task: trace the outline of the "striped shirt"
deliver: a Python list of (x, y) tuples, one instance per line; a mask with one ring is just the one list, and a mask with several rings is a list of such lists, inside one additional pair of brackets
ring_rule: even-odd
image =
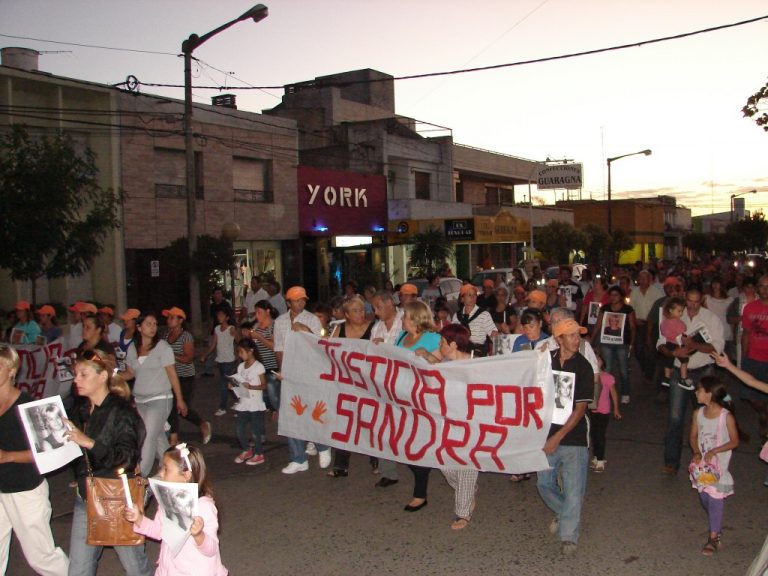
[[(260, 340), (253, 338), (257, 348), (259, 360), (266, 370), (278, 370), (278, 363), (274, 351), (265, 345)], [(273, 336), (274, 324), (270, 324), (270, 326), (266, 328), (262, 328), (257, 325), (253, 326), (253, 330), (259, 334), (264, 338), (268, 340), (273, 340)]]
[[(470, 339), (473, 344), (481, 344), (485, 343), (486, 337), (489, 337), (498, 330), (490, 315), (487, 311), (483, 311), (469, 322), (467, 326), (471, 333)], [(465, 313), (463, 308), (453, 316), (453, 323), (457, 324), (462, 323), (459, 318), (459, 315)], [(479, 309), (476, 305), (471, 312), (465, 315), (467, 319), (472, 318)]]
[[(194, 336), (189, 332), (185, 330), (182, 333), (174, 342), (170, 342), (168, 332), (164, 335), (164, 339), (168, 342), (173, 351), (174, 357), (185, 354), (183, 349), (186, 342), (190, 342), (194, 343)], [(195, 377), (195, 372), (194, 361), (190, 363), (182, 363), (175, 359), (175, 368), (178, 377)]]

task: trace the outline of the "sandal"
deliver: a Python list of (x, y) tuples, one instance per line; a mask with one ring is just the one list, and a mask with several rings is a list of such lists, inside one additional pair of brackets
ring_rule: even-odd
[(716, 538), (709, 537), (707, 542), (702, 549), (702, 554), (705, 556), (711, 556), (715, 554), (720, 547), (721, 542), (719, 534)]
[(457, 517), (451, 525), (451, 530), (460, 530), (464, 529), (469, 526), (470, 522), (470, 518), (465, 518)]
[(523, 474), (511, 474), (510, 477), (510, 481), (515, 482), (521, 482), (526, 481), (531, 479), (532, 474), (530, 473), (527, 473)]
[(335, 478), (342, 477), (347, 477), (348, 475), (348, 470), (334, 469), (327, 473), (328, 478), (329, 477)]

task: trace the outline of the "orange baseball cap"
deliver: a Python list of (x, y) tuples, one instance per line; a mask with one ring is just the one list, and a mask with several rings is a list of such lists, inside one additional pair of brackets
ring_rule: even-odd
[(399, 292), (402, 294), (414, 295), (418, 295), (418, 288), (414, 284), (406, 283), (401, 285)]
[(162, 311), (163, 317), (174, 316), (179, 317), (186, 320), (186, 313), (181, 309), (177, 307), (173, 307)]
[(132, 320), (138, 318), (141, 314), (140, 310), (133, 308), (128, 308), (124, 312), (120, 317), (123, 321)]
[(527, 301), (532, 302), (536, 302), (540, 304), (545, 304), (547, 297), (543, 291), (539, 290), (534, 290), (529, 293), (527, 297)]
[(106, 315), (114, 316), (114, 311), (111, 307), (105, 306), (103, 307), (98, 309), (98, 313), (108, 314)]
[(461, 297), (467, 294), (472, 294), (477, 295), (477, 287), (471, 284), (464, 284), (461, 288), (459, 293)]
[(30, 310), (31, 307), (29, 302), (26, 300), (20, 300), (15, 304), (15, 310)]
[(290, 301), (302, 299), (308, 300), (308, 297), (305, 288), (301, 286), (294, 286), (289, 288), (285, 295), (285, 299)]
[(583, 334), (587, 333), (587, 329), (579, 325), (575, 320), (571, 319), (566, 319), (557, 323), (553, 328), (553, 333), (555, 337), (561, 336), (565, 334), (571, 334), (576, 333)]
[(483, 287), (487, 286), (493, 288), (495, 285), (494, 281), (491, 279), (487, 278), (483, 280)]
[(39, 314), (44, 314), (52, 316), (56, 316), (56, 312), (54, 308), (50, 305), (44, 305), (39, 308), (35, 311)]

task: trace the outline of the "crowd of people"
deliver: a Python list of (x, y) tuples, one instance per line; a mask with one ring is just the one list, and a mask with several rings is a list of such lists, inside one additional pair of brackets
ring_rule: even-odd
[[(736, 423), (732, 398), (714, 368), (719, 364), (740, 378), (739, 396), (755, 408), (762, 442), (768, 434), (768, 278), (758, 270), (715, 261), (702, 268), (681, 261), (674, 266), (638, 265), (615, 270), (608, 279), (587, 268), (575, 279), (569, 266), (562, 266), (556, 278), (486, 279), (480, 288), (464, 281), (456, 303), (409, 283), (380, 289), (348, 283), (342, 296), (310, 306), (306, 288), (294, 285), (282, 295), (278, 284), (253, 277), (242, 312), (235, 312), (218, 289), (212, 296), (208, 345), (198, 357), (205, 375), (217, 365), (219, 398), (215, 417), (237, 413), (238, 464), (257, 465), (265, 462), (262, 446), (266, 417), (279, 418), (280, 410), (297, 399), (281, 398), (281, 370), (289, 331), (303, 331), (331, 338), (351, 338), (391, 344), (434, 364), (537, 349), (551, 358), (557, 407), (566, 411), (562, 422), (552, 424), (543, 449), (550, 469), (536, 472), (538, 493), (553, 515), (549, 530), (560, 539), (563, 555), (577, 551), (588, 472), (605, 473), (607, 462), (606, 431), (612, 417), (618, 421), (633, 398), (629, 359), (635, 356), (644, 383), (669, 407), (662, 473), (675, 475), (683, 464), (683, 447), (687, 439), (694, 464), (718, 462), (717, 482), (695, 485), (708, 518), (708, 537), (701, 553), (712, 556), (720, 547), (724, 500), (734, 492), (729, 457), (744, 436)], [(0, 540), (0, 563), (7, 560), (11, 526), (18, 536), (29, 564), (44, 574), (95, 574), (101, 548), (86, 544), (85, 474), (113, 475), (118, 467), (149, 477), (159, 467), (162, 480), (199, 483), (201, 510), (182, 553), (175, 556), (161, 548), (157, 574), (227, 574), (218, 553), (216, 510), (202, 452), (179, 443), (179, 416), (198, 427), (203, 445), (210, 441), (214, 428), (193, 409), (195, 340), (184, 327), (186, 312), (175, 306), (157, 314), (130, 308), (121, 314), (122, 328), (113, 322), (114, 309), (80, 301), (69, 308), (76, 321), (68, 333), (76, 354), (73, 400), (68, 406), (67, 438), (84, 449), (89, 465), (80, 459), (74, 467), (77, 489), (68, 559), (54, 544), (49, 528), (50, 508), (45, 480), (36, 471), (13, 407), (32, 399), (12, 386), (19, 361), (12, 345), (0, 347), (0, 511), (11, 525)], [(281, 471), (288, 476), (309, 470), (309, 456), (316, 456), (330, 478), (343, 479), (349, 475), (350, 452), (288, 437), (289, 462)], [(51, 305), (38, 308), (39, 323), (34, 322), (28, 301), (16, 303), (16, 322), (8, 334), (11, 344), (39, 343), (62, 337)], [(474, 511), (479, 475), (476, 470), (447, 468), (440, 470), (455, 492), (453, 531), (468, 528)], [(403, 510), (413, 514), (427, 506), (430, 468), (410, 464), (414, 490)], [(153, 573), (142, 547), (117, 547), (120, 560), (129, 574)], [(374, 486), (384, 489), (400, 481), (395, 461), (370, 458), (370, 466), (380, 477)], [(157, 523), (135, 512), (125, 513), (137, 532), (161, 538)], [(25, 499), (41, 513), (33, 515), (15, 514)], [(533, 473), (510, 475), (513, 483), (532, 479)], [(687, 422), (691, 423), (690, 438), (683, 438)]]

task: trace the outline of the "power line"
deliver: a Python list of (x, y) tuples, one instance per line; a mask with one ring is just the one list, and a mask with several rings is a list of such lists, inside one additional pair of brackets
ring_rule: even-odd
[[(361, 80), (338, 82), (307, 82), (302, 84), (307, 85), (344, 87), (359, 84), (418, 79), (472, 73), (549, 62), (575, 58), (622, 50), (676, 40), (750, 24), (763, 20), (768, 19), (768, 15), (758, 17), (729, 24), (721, 25), (679, 34), (613, 46), (553, 56), (537, 58), (509, 63), (446, 71)], [(284, 88), (284, 86), (250, 86), (246, 87), (230, 87), (226, 90), (275, 90)], [(184, 85), (141, 82), (144, 86), (177, 88), (183, 88)], [(194, 86), (195, 89), (201, 89), (224, 90), (224, 86)]]
[(178, 57), (179, 53), (173, 53), (136, 49), (115, 47), (69, 42), (49, 40), (37, 38), (4, 34), (0, 34), (1, 37), (16, 39), (36, 41), (61, 45), (77, 46), (78, 47), (129, 52), (171, 56)]

